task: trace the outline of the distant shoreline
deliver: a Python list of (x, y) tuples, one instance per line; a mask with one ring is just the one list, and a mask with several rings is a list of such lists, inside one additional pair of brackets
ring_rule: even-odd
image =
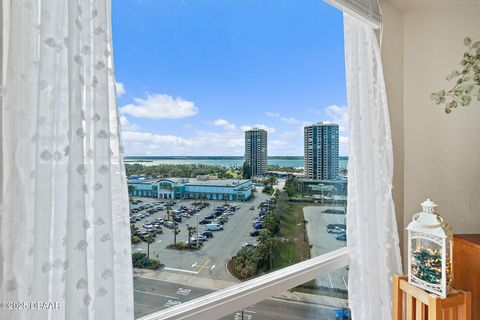
[[(141, 160), (145, 162), (150, 162), (156, 160), (236, 160), (243, 159), (243, 156), (124, 156), (125, 161), (129, 161), (129, 162)], [(305, 156), (268, 156), (268, 159), (277, 160), (303, 160)], [(348, 156), (339, 156), (339, 160), (348, 160)]]

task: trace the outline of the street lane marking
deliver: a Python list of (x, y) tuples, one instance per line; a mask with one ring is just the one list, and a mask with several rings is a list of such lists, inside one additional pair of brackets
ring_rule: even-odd
[(197, 266), (197, 262), (196, 261), (193, 265), (192, 263), (192, 268), (195, 268)]
[(167, 300), (169, 301), (165, 303), (164, 306), (165, 307), (167, 308), (178, 305), (179, 304), (181, 304), (181, 302), (177, 300)]
[(165, 267), (164, 270), (171, 271), (183, 272), (193, 274), (197, 274), (200, 272), (192, 271), (188, 270), (180, 269)]
[(348, 287), (345, 279), (343, 275), (342, 274), (342, 278), (346, 289), (348, 290)]
[(333, 283), (331, 277), (331, 276), (329, 273), (328, 276), (330, 283), (332, 290), (333, 288)]
[(149, 291), (147, 291), (135, 289), (134, 291), (135, 291), (139, 292), (153, 295), (162, 297), (166, 298), (177, 299), (177, 297), (165, 295), (160, 294), (151, 292)]
[(211, 272), (215, 267), (215, 265), (213, 265), (210, 269)]
[(206, 260), (205, 260), (203, 264), (198, 268), (200, 269), (197, 269), (197, 274), (203, 270), (207, 265), (209, 261), (209, 259), (208, 259)]
[(176, 293), (178, 295), (189, 296), (191, 292), (191, 289), (189, 289), (179, 288)]

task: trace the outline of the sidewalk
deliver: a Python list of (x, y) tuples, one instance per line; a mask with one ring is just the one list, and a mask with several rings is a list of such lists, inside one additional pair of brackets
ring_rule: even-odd
[[(216, 291), (239, 283), (240, 282), (233, 282), (200, 277), (198, 276), (162, 270), (163, 271), (155, 271), (143, 269), (134, 269), (134, 276), (169, 282), (182, 284), (203, 289), (208, 289)], [(345, 299), (317, 295), (298, 292), (285, 291), (285, 292), (272, 296), (274, 298), (305, 303), (315, 304), (334, 307), (347, 307), (349, 302)]]
[(233, 285), (239, 282), (233, 282), (200, 277), (196, 275), (191, 275), (179, 272), (168, 271), (164, 270), (160, 271), (156, 271), (143, 269), (134, 269), (134, 276), (169, 282), (178, 283), (200, 288), (205, 289), (215, 290), (219, 290)]

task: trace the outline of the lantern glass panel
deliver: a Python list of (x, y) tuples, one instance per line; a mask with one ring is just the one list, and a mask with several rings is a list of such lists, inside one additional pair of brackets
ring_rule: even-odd
[(412, 276), (423, 282), (426, 285), (442, 285), (442, 247), (440, 239), (435, 239), (436, 241), (418, 237), (416, 237), (411, 239), (411, 268)]

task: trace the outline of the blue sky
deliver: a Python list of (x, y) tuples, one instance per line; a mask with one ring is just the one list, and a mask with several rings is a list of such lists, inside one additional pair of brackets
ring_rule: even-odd
[(343, 39), (343, 19), (340, 11), (319, 0), (114, 0), (113, 5), (113, 36), (118, 102), (121, 114), (123, 143), (126, 155), (244, 155), (244, 130), (254, 126), (266, 128), (269, 134), (269, 155), (303, 155), (303, 125), (319, 121), (337, 122), (340, 126), (340, 155), (347, 155), (348, 131), (347, 125)]

